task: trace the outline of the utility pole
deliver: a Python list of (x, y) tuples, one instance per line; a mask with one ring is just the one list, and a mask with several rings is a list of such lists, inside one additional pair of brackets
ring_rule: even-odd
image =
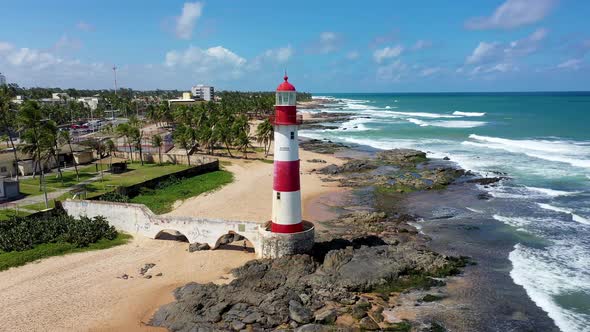
[[(114, 79), (114, 83), (115, 103), (117, 103), (117, 80), (116, 69), (117, 69), (116, 65), (113, 65)], [(115, 111), (113, 108), (112, 113), (112, 120), (116, 119), (115, 118), (115, 114), (114, 116)]]

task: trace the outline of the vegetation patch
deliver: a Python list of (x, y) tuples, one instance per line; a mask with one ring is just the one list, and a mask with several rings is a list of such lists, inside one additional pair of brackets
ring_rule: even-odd
[(400, 332), (407, 332), (411, 331), (412, 327), (412, 326), (409, 322), (405, 321), (397, 323), (391, 325), (384, 328), (383, 331)]
[(431, 294), (426, 294), (421, 300), (421, 301), (426, 302), (433, 302), (441, 300), (445, 297)]
[(179, 179), (173, 178), (163, 182), (155, 189), (145, 189), (137, 196), (130, 199), (129, 202), (134, 203), (144, 204), (156, 214), (166, 213), (172, 210), (172, 207), (175, 201), (197, 196), (205, 192), (217, 189), (233, 181), (233, 174), (227, 171), (220, 170), (188, 178)]
[(4, 252), (0, 251), (0, 271), (6, 270), (12, 267), (21, 266), (34, 261), (53, 256), (58, 256), (73, 253), (82, 252), (105, 249), (124, 244), (126, 244), (133, 236), (119, 232), (114, 239), (101, 239), (85, 247), (79, 247), (74, 244), (65, 242), (48, 243), (37, 245), (32, 249), (21, 251)]
[(459, 274), (462, 268), (471, 263), (469, 258), (465, 256), (459, 257), (448, 257), (449, 262), (445, 266), (432, 272), (426, 272), (413, 270), (407, 271), (397, 278), (393, 278), (386, 283), (378, 286), (373, 289), (374, 292), (380, 293), (387, 295), (392, 292), (401, 292), (412, 289), (420, 289), (427, 290), (433, 287), (443, 286), (446, 283), (436, 278), (442, 278)]
[(124, 243), (128, 237), (117, 233), (113, 226), (109, 225), (105, 218), (100, 216), (93, 218), (82, 217), (78, 219), (69, 216), (62, 210), (55, 210), (49, 213), (24, 217), (16, 217), (0, 222), (0, 271), (14, 266), (18, 266), (42, 258), (82, 250), (100, 249)]

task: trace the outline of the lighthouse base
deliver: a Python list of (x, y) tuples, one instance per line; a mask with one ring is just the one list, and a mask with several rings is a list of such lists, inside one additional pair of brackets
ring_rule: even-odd
[(313, 247), (315, 239), (315, 229), (313, 223), (305, 221), (302, 221), (303, 229), (301, 232), (293, 233), (277, 233), (271, 232), (269, 227), (260, 228), (260, 256), (264, 258), (277, 258), (288, 255), (302, 254), (309, 253)]

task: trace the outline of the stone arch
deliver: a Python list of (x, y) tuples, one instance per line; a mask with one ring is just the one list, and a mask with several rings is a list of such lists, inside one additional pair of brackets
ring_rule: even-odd
[(189, 243), (189, 241), (188, 237), (181, 232), (177, 230), (173, 229), (161, 229), (154, 237), (154, 239), (161, 240), (170, 240)]
[(245, 236), (234, 231), (230, 230), (230, 231), (220, 235), (217, 239), (213, 247), (214, 250), (217, 249), (244, 251), (245, 250), (250, 253), (256, 253), (255, 243), (249, 239)]

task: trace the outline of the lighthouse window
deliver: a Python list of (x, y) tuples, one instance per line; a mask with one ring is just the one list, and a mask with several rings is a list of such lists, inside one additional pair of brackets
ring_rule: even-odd
[(278, 200), (280, 200), (280, 192), (277, 192), (276, 195)]
[(294, 140), (295, 136), (295, 134), (292, 130), (292, 132), (290, 132), (290, 139), (293, 140)]

